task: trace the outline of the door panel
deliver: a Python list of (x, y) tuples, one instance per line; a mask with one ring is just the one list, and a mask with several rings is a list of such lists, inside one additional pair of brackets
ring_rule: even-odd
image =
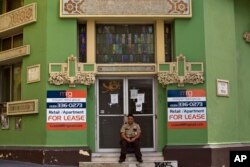
[[(136, 122), (140, 125), (142, 133), (141, 138), (141, 147), (144, 148), (153, 148), (154, 145), (153, 136), (154, 129), (152, 128), (154, 127), (153, 122), (154, 122), (153, 117), (154, 119), (153, 110), (153, 80), (151, 79), (128, 79), (128, 89), (129, 97), (128, 95), (129, 101), (129, 113), (132, 113), (135, 117), (135, 122)], [(138, 95), (142, 95), (142, 99), (134, 99), (131, 95), (132, 90), (136, 90), (136, 91)]]
[(100, 148), (120, 148), (120, 143), (119, 145), (120, 139), (120, 129), (123, 123), (123, 116), (104, 116), (100, 117), (100, 125), (99, 123), (100, 136), (101, 140), (99, 140), (100, 144)]
[(153, 117), (151, 116), (135, 116), (135, 121), (140, 125), (142, 133), (141, 132), (141, 137), (140, 141), (142, 149), (143, 148), (153, 148), (154, 144), (153, 146), (154, 140), (153, 142), (154, 137), (153, 132)]
[[(123, 80), (121, 79), (113, 79), (115, 80), (107, 79), (103, 79), (99, 80), (99, 114), (102, 115), (119, 115), (124, 114), (123, 97), (124, 99), (123, 88)], [(111, 103), (111, 95), (113, 94), (117, 94), (118, 96), (118, 103)]]
[(154, 150), (154, 129), (155, 125), (154, 106), (153, 99), (154, 101), (154, 93), (153, 89), (154, 87), (152, 78), (128, 78), (125, 77), (121, 78), (102, 78), (98, 79), (98, 108), (97, 119), (98, 123), (97, 142), (98, 142), (97, 149), (99, 151), (112, 151), (120, 149), (120, 129), (126, 118), (125, 116), (130, 113), (134, 114), (136, 122), (140, 125), (142, 132), (141, 145), (142, 149), (149, 149)]
[[(153, 95), (152, 90), (153, 92), (152, 85), (152, 79), (129, 79), (128, 82), (128, 89), (129, 97), (128, 95), (129, 101), (129, 113), (136, 114), (153, 114)], [(144, 94), (144, 103), (142, 103), (142, 109), (140, 112), (137, 107), (137, 109), (136, 110), (136, 105), (138, 101), (138, 99), (131, 98), (131, 90), (137, 90), (138, 94)]]

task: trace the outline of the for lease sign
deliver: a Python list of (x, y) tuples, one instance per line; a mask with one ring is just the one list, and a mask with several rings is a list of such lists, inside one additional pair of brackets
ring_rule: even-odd
[(50, 130), (82, 130), (86, 128), (86, 91), (80, 90), (62, 90), (58, 91), (47, 91), (47, 129)]
[(205, 90), (201, 89), (196, 89), (194, 90), (168, 90), (167, 94), (168, 96), (167, 101), (168, 99), (168, 128), (173, 129), (194, 128), (206, 128), (207, 123), (206, 118), (206, 94)]

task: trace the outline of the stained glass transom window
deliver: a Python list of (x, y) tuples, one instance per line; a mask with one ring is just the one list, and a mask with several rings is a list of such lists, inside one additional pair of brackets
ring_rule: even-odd
[(96, 59), (97, 63), (155, 63), (155, 57), (154, 34), (154, 25), (150, 24), (120, 24), (96, 24)]
[(171, 62), (172, 60), (172, 39), (171, 28), (171, 24), (165, 24), (164, 28), (164, 32), (165, 48), (165, 61), (167, 62)]
[(87, 39), (86, 38), (86, 24), (79, 24), (78, 28), (79, 38), (79, 54), (78, 59), (79, 57), (79, 62), (83, 62), (85, 63), (87, 59), (86, 52)]

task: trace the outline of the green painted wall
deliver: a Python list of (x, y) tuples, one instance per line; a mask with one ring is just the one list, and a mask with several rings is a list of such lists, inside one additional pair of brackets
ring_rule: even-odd
[[(68, 57), (72, 54), (76, 55), (77, 47), (77, 23), (76, 19), (61, 19), (59, 16), (59, 2), (55, 1), (47, 0), (47, 15), (46, 20), (47, 18), (46, 37), (47, 60), (46, 64), (48, 69), (48, 63), (66, 63)], [(47, 146), (82, 146), (87, 145), (87, 130), (47, 130), (46, 143)], [(86, 86), (78, 86), (75, 88), (71, 88), (67, 85), (61, 86), (54, 86), (47, 83), (47, 90), (72, 90), (70, 89), (86, 90)], [(46, 73), (48, 79), (48, 70)]]
[(249, 65), (250, 59), (249, 54), (250, 56), (250, 43), (248, 43), (244, 40), (243, 39), (243, 34), (246, 32), (250, 32), (250, 11), (249, 9), (250, 5), (250, 1), (248, 0), (236, 0), (234, 1), (235, 5), (235, 13), (236, 37), (237, 49), (236, 53), (237, 61), (239, 62), (238, 71), (238, 84), (239, 92), (238, 96), (239, 102), (239, 110), (238, 108), (239, 114), (238, 118), (239, 120), (239, 124), (240, 130), (238, 130), (239, 134), (239, 138), (241, 142), (245, 142), (249, 143), (250, 141), (250, 132), (249, 134), (250, 128), (249, 124), (250, 120), (250, 104), (248, 98), (249, 100), (250, 91), (249, 87), (250, 77)]
[[(180, 88), (172, 85), (165, 88), (158, 84), (157, 93), (157, 119), (158, 149), (159, 151), (166, 145), (194, 145), (214, 143), (249, 142), (250, 138), (249, 130), (250, 114), (249, 112), (250, 106), (248, 102), (250, 90), (248, 84), (250, 80), (250, 73), (248, 69), (250, 59), (249, 55), (250, 51), (250, 44), (245, 42), (242, 37), (244, 32), (249, 31), (250, 23), (249, 0), (192, 0), (193, 17), (189, 19), (176, 19), (174, 22), (174, 40), (175, 46), (174, 51), (176, 56), (182, 53), (186, 56), (187, 61), (194, 62), (204, 62), (205, 70), (205, 83), (194, 86), (188, 84)], [(88, 146), (95, 151), (95, 115), (95, 86), (78, 86), (74, 88), (69, 88), (67, 85), (63, 86), (53, 86), (48, 83), (49, 76), (48, 71), (49, 63), (65, 63), (68, 56), (72, 54), (76, 55), (77, 49), (77, 19), (61, 19), (59, 16), (59, 2), (54, 0), (25, 0), (25, 5), (36, 1), (38, 14), (37, 22), (24, 27), (24, 44), (31, 44), (31, 54), (23, 59), (22, 82), (22, 100), (31, 99), (39, 99), (39, 114), (29, 115), (22, 116), (22, 130), (14, 130), (14, 121), (15, 117), (10, 117), (10, 130), (1, 130), (0, 136), (1, 141), (4, 145), (27, 146)], [(67, 90), (69, 89), (87, 90), (87, 129), (80, 131), (48, 131), (46, 128), (46, 96), (47, 90)], [(207, 93), (207, 113), (208, 129), (195, 129), (175, 130), (167, 128), (167, 99), (166, 95), (167, 91), (173, 89), (205, 89)], [(41, 64), (41, 81), (36, 83), (26, 84), (26, 71), (27, 67), (35, 64)], [(229, 80), (230, 84), (230, 93), (229, 97), (220, 97), (216, 96), (216, 79), (222, 79)]]
[(96, 101), (95, 97), (96, 93), (95, 90), (95, 86), (94, 85), (88, 86), (87, 92), (88, 90), (87, 99), (87, 132), (88, 135), (87, 140), (87, 145), (92, 149), (90, 150), (95, 151), (96, 143), (95, 144), (96, 140), (95, 141), (96, 137), (96, 118), (95, 99)]
[(157, 134), (158, 141), (155, 142), (158, 143), (158, 147), (157, 150), (160, 151), (162, 150), (166, 143), (167, 127), (167, 122), (166, 124), (167, 116), (167, 109), (166, 92), (166, 88), (162, 87), (162, 85), (158, 84), (157, 91), (158, 96), (157, 99), (157, 119), (158, 123), (156, 127), (159, 129), (157, 129), (158, 135)]
[[(2, 131), (4, 133), (0, 133), (1, 142), (5, 145), (26, 146), (82, 146), (87, 145), (87, 129), (81, 131), (77, 130), (67, 131), (50, 131), (46, 129), (46, 102), (47, 90), (65, 90), (72, 89), (87, 90), (86, 86), (78, 86), (75, 88), (70, 88), (67, 86), (53, 86), (48, 83), (49, 73), (48, 68), (50, 63), (65, 63), (68, 57), (72, 54), (76, 55), (77, 47), (77, 23), (76, 19), (63, 19), (59, 18), (59, 2), (54, 0), (25, 0), (25, 4), (29, 4), (35, 2), (37, 3), (37, 22), (31, 24), (26, 26), (23, 31), (24, 37), (24, 44), (29, 44), (31, 47), (31, 54), (23, 59), (22, 82), (22, 100), (33, 99), (39, 99), (39, 114), (29, 115), (22, 115), (22, 130), (14, 130), (14, 123), (15, 117), (10, 117), (10, 129)], [(26, 82), (26, 73), (27, 66), (33, 65), (36, 64), (41, 64), (41, 81), (39, 82), (28, 84)]]
[[(193, 0), (192, 8), (193, 10), (193, 14), (192, 18), (188, 19), (176, 19), (174, 23), (174, 27), (175, 55), (178, 56), (182, 53), (186, 58), (187, 61), (192, 62), (205, 62), (205, 54), (204, 31), (204, 27), (203, 4), (203, 0)], [(167, 129), (167, 136), (166, 141), (167, 145), (196, 145), (203, 144), (207, 143), (207, 129)], [(194, 86), (186, 83), (184, 87), (168, 86), (166, 92), (167, 90), (184, 89), (206, 89), (206, 85), (202, 84)], [(167, 108), (166, 110), (165, 112), (167, 112)]]
[[(237, 90), (238, 92), (237, 73), (237, 60), (236, 53), (235, 32), (234, 7), (234, 0), (208, 0), (210, 1), (204, 0), (204, 18), (205, 26), (206, 70), (207, 99), (208, 127), (208, 143), (221, 143), (236, 142), (239, 138), (238, 139), (239, 134), (238, 109), (238, 97)], [(229, 97), (220, 97), (216, 96), (216, 79), (222, 79), (229, 80), (230, 84), (230, 93)]]
[[(25, 0), (25, 5), (33, 2), (37, 2), (38, 6), (38, 21), (29, 25), (25, 26), (23, 31), (24, 35), (24, 44), (31, 44), (31, 54), (23, 59), (22, 70), (22, 89), (21, 87), (22, 95), (22, 100), (35, 99), (39, 99), (39, 114), (27, 115), (22, 115), (22, 124), (21, 130), (16, 130), (14, 125), (15, 123), (15, 116), (10, 116), (10, 128), (7, 130), (2, 130), (0, 134), (1, 142), (4, 145), (27, 146), (41, 146), (45, 144), (46, 135), (45, 124), (45, 100), (46, 82), (47, 78), (46, 71), (46, 36), (43, 34), (46, 34), (46, 31), (44, 27), (46, 27), (46, 9), (42, 8), (46, 5), (46, 1)], [(27, 84), (26, 79), (27, 78), (26, 73), (27, 66), (33, 65), (36, 64), (41, 64), (41, 82)]]

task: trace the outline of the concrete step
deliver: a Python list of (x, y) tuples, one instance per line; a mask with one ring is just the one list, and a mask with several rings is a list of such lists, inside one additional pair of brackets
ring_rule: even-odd
[(134, 154), (127, 154), (127, 156), (126, 161), (122, 163), (118, 163), (120, 153), (93, 153), (92, 156), (92, 162), (81, 162), (79, 163), (79, 167), (171, 167), (178, 167), (177, 161), (165, 161), (161, 152), (143, 152), (142, 155), (143, 163), (141, 163), (137, 162), (137, 161)]
[[(148, 162), (139, 163), (131, 162), (118, 163), (102, 162), (81, 162), (79, 163), (79, 167), (178, 167), (177, 161), (164, 161), (156, 163), (150, 162), (152, 163)], [(159, 164), (160, 163), (162, 164)]]
[[(118, 162), (120, 154), (121, 153), (93, 153), (92, 156), (92, 162)], [(142, 158), (144, 162), (150, 162), (163, 161), (164, 159), (161, 152), (144, 152), (146, 153), (142, 153)], [(137, 161), (134, 154), (127, 154), (127, 157), (125, 162), (137, 162)]]

